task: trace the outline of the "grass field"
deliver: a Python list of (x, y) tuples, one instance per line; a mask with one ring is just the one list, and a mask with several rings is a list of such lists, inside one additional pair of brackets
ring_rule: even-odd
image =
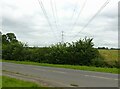
[(118, 61), (118, 56), (119, 54), (120, 55), (119, 53), (118, 55), (118, 51), (119, 50), (105, 50), (101, 49), (100, 51), (99, 49), (99, 53), (104, 57), (106, 61), (116, 61), (114, 60)]
[(53, 67), (60, 68), (66, 68), (71, 69), (82, 70), (93, 71), (100, 72), (113, 73), (118, 74), (118, 69), (116, 68), (102, 68), (98, 67), (84, 66), (80, 66), (68, 65), (64, 65), (54, 64), (40, 63), (34, 62), (20, 61), (16, 61), (2, 60), (5, 62), (10, 62), (20, 64), (32, 65), (43, 66)]
[(112, 63), (113, 65), (116, 60), (118, 63), (118, 55), (120, 55), (120, 50), (118, 53), (118, 50), (106, 50), (100, 49), (99, 52), (103, 58), (104, 58), (107, 63), (112, 65)]
[(0, 86), (5, 87), (40, 87), (40, 86), (32, 82), (30, 82), (22, 80), (17, 79), (4, 76), (0, 76), (0, 79), (2, 79), (2, 82)]

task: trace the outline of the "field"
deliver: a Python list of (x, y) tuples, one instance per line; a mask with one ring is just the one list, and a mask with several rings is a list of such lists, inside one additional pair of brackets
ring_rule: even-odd
[(115, 63), (119, 64), (118, 63), (118, 58), (120, 57), (118, 57), (120, 54), (119, 50), (99, 50), (99, 52), (101, 55), (109, 65), (117, 65)]
[(0, 83), (0, 88), (1, 86), (4, 87), (38, 87), (40, 86), (36, 84), (31, 82), (21, 80), (17, 79), (4, 76), (2, 76), (4, 77), (0, 76), (0, 81), (2, 78), (2, 83)]
[(109, 62), (110, 61), (118, 61), (118, 50), (105, 50), (101, 49), (100, 51), (99, 49), (99, 53), (103, 56), (101, 57), (104, 57), (105, 60)]

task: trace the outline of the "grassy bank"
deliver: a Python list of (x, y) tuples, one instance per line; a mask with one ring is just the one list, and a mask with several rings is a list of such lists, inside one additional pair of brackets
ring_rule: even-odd
[(4, 76), (0, 77), (1, 80), (2, 78), (2, 81), (1, 86), (4, 87), (39, 87), (39, 85), (35, 84), (35, 83), (22, 80), (17, 79)]
[(66, 65), (52, 64), (40, 63), (34, 62), (20, 61), (15, 61), (3, 60), (3, 62), (10, 62), (20, 64), (32, 65), (43, 66), (53, 67), (62, 68), (74, 69), (79, 70), (84, 70), (89, 71), (102, 72), (111, 73), (118, 74), (118, 69), (116, 68), (102, 68), (98, 67), (84, 66), (78, 66), (70, 65)]

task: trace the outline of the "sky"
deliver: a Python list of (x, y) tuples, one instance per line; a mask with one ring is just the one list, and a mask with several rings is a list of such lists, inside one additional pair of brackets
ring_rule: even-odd
[[(62, 41), (62, 30), (63, 32), (63, 41), (66, 42), (70, 42), (85, 38), (85, 37), (92, 38), (94, 43), (95, 47), (113, 47), (118, 48), (118, 4), (119, 0), (1, 0), (0, 7), (0, 18), (1, 25), (0, 27), (0, 31), (4, 34), (11, 32), (15, 33), (18, 39), (19, 40), (23, 42), (28, 44), (30, 46), (50, 46), (51, 44), (55, 44)], [(106, 4), (105, 3), (105, 2), (110, 2)]]

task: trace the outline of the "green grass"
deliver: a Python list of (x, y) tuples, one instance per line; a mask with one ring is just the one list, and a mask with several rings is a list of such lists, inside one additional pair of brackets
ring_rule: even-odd
[(118, 74), (118, 69), (116, 68), (103, 68), (99, 67), (85, 66), (78, 66), (70, 65), (66, 65), (52, 64), (40, 63), (34, 62), (20, 61), (15, 61), (3, 60), (3, 62), (10, 62), (20, 64), (32, 65), (43, 66), (53, 67), (62, 68), (74, 69), (79, 70), (93, 71), (99, 72), (103, 72), (110, 73)]
[[(40, 87), (40, 86), (32, 82), (30, 82), (22, 80), (17, 79), (4, 76), (2, 76), (2, 87)], [(1, 77), (0, 76), (0, 78), (1, 78)]]

